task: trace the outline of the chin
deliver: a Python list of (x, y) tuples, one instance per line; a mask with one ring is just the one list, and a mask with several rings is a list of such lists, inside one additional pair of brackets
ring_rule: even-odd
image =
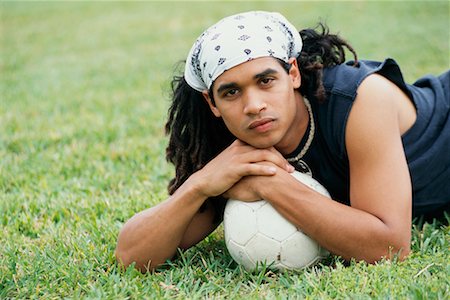
[(249, 144), (252, 146), (258, 149), (264, 149), (269, 148), (275, 145), (271, 144)]
[(257, 141), (253, 140), (251, 141), (244, 141), (248, 144), (256, 148), (263, 149), (272, 147), (276, 145), (277, 143), (271, 139), (264, 139), (266, 140), (261, 140)]

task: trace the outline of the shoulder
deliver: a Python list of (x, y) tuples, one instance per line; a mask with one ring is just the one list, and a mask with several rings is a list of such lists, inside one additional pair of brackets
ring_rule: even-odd
[(370, 102), (370, 99), (375, 99), (378, 101), (386, 101), (386, 97), (390, 98), (392, 96), (398, 96), (398, 94), (402, 92), (397, 85), (390, 80), (384, 76), (378, 73), (374, 73), (369, 75), (362, 80), (358, 86), (357, 91), (357, 96), (355, 101), (365, 101), (361, 98), (365, 99), (368, 98)]
[(327, 92), (332, 94), (335, 93), (348, 95), (354, 97), (356, 96), (356, 91), (364, 80), (369, 76), (373, 74), (379, 74), (392, 82), (405, 92), (408, 92), (399, 65), (392, 59), (389, 58), (382, 61), (361, 60), (355, 65), (355, 61), (349, 61), (343, 64), (324, 69), (323, 78), (324, 87)]
[(411, 96), (406, 84), (405, 84), (399, 67), (395, 61), (391, 59), (387, 59), (383, 62), (369, 61), (361, 61), (357, 66), (353, 66), (353, 62), (349, 62), (331, 69), (330, 68), (328, 77), (324, 76), (327, 81), (325, 81), (329, 104), (330, 107), (344, 107), (343, 114), (345, 118), (342, 130), (348, 131), (348, 126), (356, 126), (363, 129), (365, 123), (368, 126), (390, 117), (398, 124), (397, 113), (398, 115), (398, 103), (402, 102), (406, 103), (410, 102)]
[[(392, 100), (387, 100), (407, 88), (402, 79), (400, 69), (395, 61), (391, 59), (387, 59), (381, 62), (361, 60), (356, 67), (352, 60), (347, 63), (324, 69), (323, 78), (324, 87), (327, 95), (327, 100), (323, 103), (313, 105), (317, 111), (319, 126), (325, 137), (327, 142), (332, 149), (337, 149), (336, 152), (339, 156), (344, 158), (348, 155), (347, 150), (348, 126), (362, 128), (364, 120), (371, 120), (375, 116), (380, 114), (382, 119), (386, 117), (385, 112), (393, 104)], [(350, 115), (354, 121), (349, 122)]]
[(360, 150), (363, 155), (368, 150), (360, 147), (369, 147), (374, 145), (374, 143), (380, 144), (384, 144), (390, 140), (399, 140), (401, 135), (399, 127), (399, 120), (398, 101), (402, 98), (407, 98), (406, 94), (395, 84), (381, 75), (377, 74), (371, 74), (363, 80), (357, 89), (357, 95), (350, 111), (347, 125), (345, 142), (348, 150)]
[(361, 114), (365, 117), (369, 117), (371, 118), (387, 116), (391, 112), (395, 113), (395, 99), (404, 95), (400, 89), (393, 83), (381, 75), (377, 74), (372, 74), (363, 79), (357, 89), (357, 94), (352, 109), (355, 113)]

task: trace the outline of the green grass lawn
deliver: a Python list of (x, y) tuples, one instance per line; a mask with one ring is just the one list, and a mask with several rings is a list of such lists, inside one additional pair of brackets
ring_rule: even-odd
[(400, 63), (408, 82), (428, 73), (438, 74), (449, 68), (449, 3), (445, 1), (409, 2), (144, 2), (74, 2), (70, 3), (40, 2), (0, 2), (0, 9), (0, 270), (0, 298), (149, 298), (277, 298), (337, 298), (448, 299), (450, 295), (450, 227), (434, 223), (413, 227), (412, 254), (402, 263), (384, 261), (374, 265), (353, 262), (346, 264), (339, 258), (333, 257), (316, 267), (297, 272), (276, 273), (266, 269), (251, 275), (235, 264), (227, 253), (220, 229), (201, 243), (153, 274), (141, 274), (132, 268), (121, 270), (113, 259), (117, 235), (124, 222), (137, 212), (167, 198), (166, 185), (174, 170), (164, 159), (166, 140), (163, 127), (169, 102), (169, 83), (179, 61), (184, 59), (192, 43), (205, 27), (225, 16), (236, 12), (255, 9), (280, 11), (299, 28), (314, 26), (318, 20), (325, 21), (332, 29), (351, 41), (361, 58), (379, 60), (392, 56)]

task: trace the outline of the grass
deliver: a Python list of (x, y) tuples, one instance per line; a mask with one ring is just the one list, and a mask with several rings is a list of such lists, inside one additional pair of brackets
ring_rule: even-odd
[(450, 228), (437, 223), (413, 226), (412, 255), (404, 262), (383, 261), (375, 265), (353, 262), (347, 264), (335, 256), (321, 265), (298, 272), (275, 273), (268, 269), (252, 274), (237, 266), (227, 254), (220, 229), (198, 245), (183, 253), (155, 273), (143, 275), (131, 268), (123, 271), (115, 264), (114, 251), (117, 235), (123, 223), (134, 214), (165, 199), (167, 182), (173, 174), (173, 168), (163, 159), (166, 142), (163, 126), (169, 101), (169, 82), (178, 61), (184, 59), (191, 44), (204, 28), (225, 15), (250, 9), (278, 10), (299, 27), (314, 26), (318, 20), (325, 20), (333, 31), (338, 31), (354, 45), (361, 58), (380, 60), (387, 56), (397, 58), (409, 83), (425, 73), (438, 74), (449, 68), (449, 2), (314, 2), (63, 2), (0, 2), (0, 9), (0, 246), (0, 298), (150, 298), (277, 298), (379, 298), (448, 299), (450, 295)]

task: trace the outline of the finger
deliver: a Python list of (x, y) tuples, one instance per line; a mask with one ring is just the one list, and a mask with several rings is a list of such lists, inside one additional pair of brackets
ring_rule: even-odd
[(266, 149), (277, 155), (283, 159), (284, 159), (285, 165), (284, 169), (288, 172), (292, 173), (293, 172), (295, 171), (295, 167), (290, 164), (287, 160), (278, 150), (273, 147), (268, 148)]
[(242, 162), (246, 161), (252, 163), (266, 162), (270, 162), (287, 171), (288, 172), (292, 172), (293, 168), (281, 154), (275, 150), (276, 152), (265, 149), (258, 149), (241, 155)]
[(218, 156), (229, 156), (227, 160), (230, 165), (246, 163), (271, 162), (281, 168), (290, 173), (296, 169), (282, 156), (282, 154), (273, 147), (262, 149), (256, 148), (252, 146), (245, 143), (238, 139), (237, 139), (223, 152)]
[(267, 163), (253, 163), (245, 164), (241, 165), (237, 171), (237, 172), (241, 177), (248, 176), (272, 176), (276, 174), (277, 172), (277, 167), (273, 163), (269, 163), (265, 162)]

